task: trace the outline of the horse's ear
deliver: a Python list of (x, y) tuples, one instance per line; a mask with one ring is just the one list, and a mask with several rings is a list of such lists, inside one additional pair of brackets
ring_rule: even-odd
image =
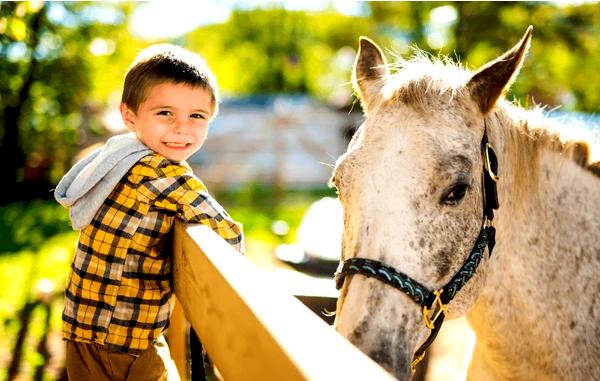
[(511, 49), (496, 59), (487, 63), (477, 70), (468, 82), (467, 87), (472, 97), (478, 104), (482, 113), (485, 114), (492, 109), (496, 102), (510, 86), (521, 68), (523, 60), (530, 46), (532, 31), (532, 26), (529, 26), (526, 31), (520, 42)]
[(384, 80), (388, 75), (387, 63), (383, 54), (379, 47), (371, 40), (365, 37), (360, 37), (359, 42), (359, 50), (357, 54), (354, 66), (352, 78), (353, 85), (359, 96), (362, 102), (363, 111), (366, 113), (370, 105), (383, 86)]

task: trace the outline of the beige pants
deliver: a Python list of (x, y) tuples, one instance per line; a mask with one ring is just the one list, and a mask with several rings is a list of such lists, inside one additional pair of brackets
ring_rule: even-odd
[(162, 335), (151, 347), (141, 353), (137, 358), (129, 354), (106, 349), (98, 344), (90, 344), (67, 340), (66, 362), (69, 381), (126, 381), (156, 381), (180, 381), (176, 366), (171, 358), (167, 344)]

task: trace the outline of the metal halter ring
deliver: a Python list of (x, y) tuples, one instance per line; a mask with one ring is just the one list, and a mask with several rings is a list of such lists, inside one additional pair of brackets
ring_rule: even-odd
[[(433, 293), (435, 296), (434, 302), (433, 302), (430, 310), (427, 306), (423, 306), (422, 310), (425, 324), (429, 329), (435, 329), (435, 323), (439, 317), (442, 313), (446, 314), (447, 313), (445, 305), (442, 302), (440, 296), (444, 289), (434, 290)], [(438, 309), (431, 318), (428, 313), (433, 310), (437, 303)]]
[(486, 143), (485, 148), (485, 152), (484, 165), (491, 178), (495, 183), (499, 180), (499, 176), (497, 176), (492, 168), (490, 160), (490, 148), (492, 152), (495, 156), (493, 145), (492, 147), (490, 143)]

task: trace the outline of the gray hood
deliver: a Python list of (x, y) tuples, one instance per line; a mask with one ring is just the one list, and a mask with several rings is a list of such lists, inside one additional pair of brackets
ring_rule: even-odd
[(104, 201), (109, 195), (121, 179), (136, 162), (153, 152), (136, 138), (133, 134), (127, 134), (111, 137), (105, 145), (76, 163), (65, 175), (56, 187), (54, 195), (56, 200), (62, 205), (70, 209), (70, 217), (73, 229), (78, 230), (83, 228), (89, 224)]

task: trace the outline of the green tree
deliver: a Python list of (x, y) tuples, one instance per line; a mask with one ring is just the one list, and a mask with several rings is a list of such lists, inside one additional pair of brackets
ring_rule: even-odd
[(333, 65), (338, 51), (344, 47), (355, 47), (359, 36), (370, 31), (370, 24), (367, 18), (346, 16), (332, 11), (313, 13), (286, 10), (280, 7), (268, 8), (270, 9), (234, 10), (229, 20), (222, 24), (202, 27), (187, 35), (184, 41), (188, 47), (201, 53), (206, 58), (218, 77), (220, 85), (226, 92), (240, 94), (286, 92), (307, 92), (322, 98), (327, 98), (326, 92), (348, 80), (349, 67), (345, 68), (343, 77), (336, 74), (337, 83), (323, 86), (324, 77), (340, 70)]
[[(408, 53), (403, 47), (413, 45), (433, 54), (448, 54), (466, 63), (472, 68), (477, 67), (494, 58), (513, 45), (529, 25), (534, 25), (534, 36), (530, 56), (524, 68), (526, 74), (521, 76), (511, 91), (514, 96), (524, 101), (530, 100), (553, 107), (563, 106), (567, 109), (588, 112), (597, 112), (600, 101), (600, 94), (597, 90), (600, 80), (600, 73), (595, 67), (600, 58), (600, 3), (566, 4), (547, 2), (369, 2), (372, 20), (377, 26), (378, 35), (402, 53)], [(434, 17), (441, 8), (454, 11), (455, 19), (446, 25), (439, 25), (440, 21)], [(443, 46), (432, 46), (432, 35), (441, 29), (447, 32)]]
[[(108, 6), (96, 3), (1, 2), (0, 7), (0, 75), (3, 79), (0, 83), (0, 161), (10, 164), (4, 173), (1, 201), (6, 202), (21, 198), (48, 196), (52, 185), (70, 163), (76, 149), (81, 129), (93, 131), (99, 127), (99, 119), (95, 113), (96, 107), (90, 96), (94, 89), (92, 63), (96, 53), (92, 48), (92, 43), (103, 37), (109, 40), (125, 25), (126, 14), (130, 6)], [(102, 13), (107, 20), (97, 21)]]

